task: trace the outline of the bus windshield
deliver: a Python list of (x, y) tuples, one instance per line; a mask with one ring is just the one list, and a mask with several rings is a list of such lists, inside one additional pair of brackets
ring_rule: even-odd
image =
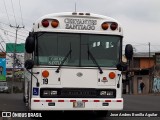
[[(115, 67), (118, 62), (119, 62), (120, 54), (120, 50), (121, 41), (122, 37), (113, 35), (87, 34), (64, 33), (37, 33), (36, 41), (35, 64), (39, 65), (56, 66), (62, 65), (65, 66), (69, 66), (90, 67), (98, 67), (90, 57), (88, 51), (92, 54), (99, 66), (104, 67)], [(69, 55), (65, 61), (64, 61), (65, 57), (69, 51), (72, 51)], [(61, 64), (63, 60), (65, 63)]]

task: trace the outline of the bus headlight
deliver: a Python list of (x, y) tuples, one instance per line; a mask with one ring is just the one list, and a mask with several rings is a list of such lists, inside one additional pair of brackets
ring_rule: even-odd
[(109, 96), (113, 96), (113, 91), (107, 91), (107, 95)]
[(50, 95), (50, 90), (44, 90), (43, 93), (44, 96), (46, 96)]
[(58, 91), (57, 93), (57, 90), (43, 90), (43, 94), (42, 95), (46, 97), (48, 96), (49, 97), (57, 95)]
[(100, 96), (113, 96), (114, 94), (114, 92), (112, 91), (108, 91), (102, 90), (101, 92), (100, 90), (100, 94), (99, 92)]
[(100, 95), (107, 95), (107, 91), (100, 91)]
[(51, 90), (50, 94), (53, 95), (57, 95), (57, 91), (55, 90)]

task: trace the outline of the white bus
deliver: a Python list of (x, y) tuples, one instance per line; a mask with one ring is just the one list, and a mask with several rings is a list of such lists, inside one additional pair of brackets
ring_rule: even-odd
[(123, 110), (122, 85), (122, 79), (121, 70), (125, 68), (121, 63), (122, 55), (122, 45), (123, 31), (122, 27), (119, 22), (109, 17), (101, 15), (89, 13), (69, 12), (59, 13), (49, 14), (44, 16), (40, 18), (35, 22), (33, 26), (33, 31), (29, 35), (26, 40), (25, 44), (26, 52), (25, 58), (26, 60), (25, 65), (26, 69), (25, 78), (25, 86), (24, 99), (28, 104), (29, 110), (56, 111), (69, 111), (73, 110), (76, 111), (80, 110), (87, 111), (97, 111), (102, 112), (110, 110)]

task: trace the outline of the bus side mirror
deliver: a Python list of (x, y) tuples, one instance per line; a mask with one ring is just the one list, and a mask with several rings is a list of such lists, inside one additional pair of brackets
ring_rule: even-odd
[(26, 60), (24, 65), (27, 70), (30, 69), (32, 69), (34, 65), (34, 61), (32, 60)]
[(133, 48), (131, 44), (127, 44), (125, 48), (125, 55), (128, 60), (131, 60), (133, 56)]
[(33, 33), (30, 32), (28, 37), (27, 38), (25, 42), (25, 49), (27, 53), (33, 53), (33, 52), (35, 48), (35, 42)]
[(126, 71), (127, 69), (127, 63), (121, 62), (116, 65), (118, 66), (116, 66), (119, 71)]

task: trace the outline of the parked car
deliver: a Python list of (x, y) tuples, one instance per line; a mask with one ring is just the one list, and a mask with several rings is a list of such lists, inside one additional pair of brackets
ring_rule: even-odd
[(7, 82), (0, 82), (0, 92), (7, 93), (9, 92), (9, 88), (7, 84)]

